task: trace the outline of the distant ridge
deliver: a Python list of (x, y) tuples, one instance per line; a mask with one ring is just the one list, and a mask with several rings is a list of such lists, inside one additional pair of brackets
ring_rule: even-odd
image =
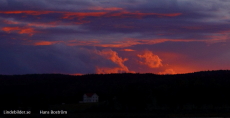
[(59, 76), (77, 76), (92, 75), (106, 75), (117, 74), (115, 75), (120, 74), (145, 74), (160, 75), (181, 75), (188, 74), (192, 74), (196, 73), (194, 74), (201, 73), (218, 73), (222, 72), (227, 73), (225, 72), (230, 72), (230, 70), (208, 70), (204, 71), (199, 71), (186, 73), (170, 74), (163, 74), (147, 73), (118, 73), (102, 74), (95, 74), (93, 73), (77, 75), (72, 74), (68, 74), (54, 73), (56, 74), (52, 73), (36, 74), (22, 74), (8, 75), (0, 74), (0, 76), (26, 76), (24, 75), (28, 76), (41, 75), (48, 76), (52, 75)]

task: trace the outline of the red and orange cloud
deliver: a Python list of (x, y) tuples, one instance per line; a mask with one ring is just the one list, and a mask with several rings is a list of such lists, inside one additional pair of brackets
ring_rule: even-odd
[(40, 41), (33, 44), (33, 45), (37, 46), (42, 45), (52, 45), (58, 43), (60, 41)]
[(139, 61), (140, 64), (146, 65), (151, 68), (157, 68), (161, 66), (163, 66), (161, 62), (162, 60), (156, 55), (155, 55), (150, 51), (145, 51), (143, 55), (139, 55), (139, 53), (137, 56), (142, 59), (143, 59), (143, 61)]
[[(141, 45), (145, 44), (146, 45), (150, 45), (162, 43), (167, 42), (208, 42), (213, 39), (207, 40), (203, 40), (189, 39), (183, 40), (185, 39), (138, 39), (129, 38), (125, 39), (121, 41), (112, 41), (108, 43), (105, 43), (99, 40), (94, 40), (94, 39), (91, 41), (85, 41), (73, 40), (66, 42), (67, 45), (72, 46), (79, 46), (83, 45), (88, 46), (95, 46), (107, 48), (124, 48), (137, 45)], [(129, 49), (125, 49), (122, 51), (133, 51), (135, 50)]]
[(32, 28), (28, 27), (4, 27), (0, 30), (2, 30), (8, 33), (15, 32), (19, 34), (29, 34), (31, 36), (35, 33), (37, 32)]
[(35, 15), (39, 15), (46, 14), (55, 13), (55, 11), (0, 11), (0, 14), (22, 14)]
[(178, 74), (172, 69), (167, 69), (163, 72), (159, 72), (158, 74), (164, 74), (162, 75), (167, 74)]
[(117, 13), (112, 13), (105, 16), (108, 17), (112, 17), (127, 18), (139, 18), (139, 19), (144, 17), (146, 16), (150, 16), (165, 17), (174, 17), (182, 15), (182, 13), (164, 13), (166, 14), (162, 13), (163, 14), (159, 13), (147, 13), (135, 12), (124, 11)]
[(120, 51), (126, 51), (130, 52), (131, 51), (136, 51), (132, 49), (124, 49)]
[[(112, 17), (129, 18), (143, 18), (145, 16), (150, 16), (167, 17), (174, 17), (182, 15), (182, 13), (142, 13), (138, 11), (136, 12), (131, 12), (124, 10), (120, 9), (122, 8), (111, 7), (113, 8), (93, 8), (91, 9), (100, 10), (107, 10), (104, 12), (74, 12), (56, 11), (0, 11), (0, 14), (19, 14), (36, 15), (51, 14), (56, 13), (65, 15), (61, 18), (66, 19), (71, 19), (75, 18), (82, 19), (86, 17), (102, 17), (100, 16), (108, 17)], [(119, 10), (123, 10), (121, 11), (117, 13), (110, 13), (110, 11), (116, 11)]]
[(128, 60), (127, 58), (122, 59), (122, 58), (118, 56), (117, 52), (113, 51), (109, 49), (105, 50), (104, 50), (97, 52), (98, 54), (106, 58), (107, 59), (111, 60), (113, 62), (119, 66), (117, 67), (112, 68), (104, 67), (98, 67), (96, 68), (96, 72), (99, 74), (114, 73), (130, 72), (134, 72), (135, 71), (130, 71), (127, 66), (124, 65), (124, 62)]
[(98, 10), (107, 11), (111, 11), (124, 10), (123, 8), (114, 7), (110, 7), (104, 8), (105, 7), (100, 7), (96, 6), (98, 7), (92, 7), (87, 10)]

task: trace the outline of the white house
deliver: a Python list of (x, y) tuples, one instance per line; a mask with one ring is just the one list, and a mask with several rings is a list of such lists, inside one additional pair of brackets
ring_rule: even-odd
[(80, 101), (80, 103), (85, 103), (98, 102), (99, 96), (95, 93), (85, 93), (83, 96), (83, 101)]

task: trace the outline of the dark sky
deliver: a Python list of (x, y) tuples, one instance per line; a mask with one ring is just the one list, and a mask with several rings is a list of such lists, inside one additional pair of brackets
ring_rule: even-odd
[(230, 0), (118, 0), (114, 1), (104, 0), (0, 0), (0, 74), (16, 74), (51, 73), (74, 74), (103, 73), (119, 73), (128, 72), (168, 74), (185, 73), (190, 72), (207, 70), (230, 69), (230, 6)]

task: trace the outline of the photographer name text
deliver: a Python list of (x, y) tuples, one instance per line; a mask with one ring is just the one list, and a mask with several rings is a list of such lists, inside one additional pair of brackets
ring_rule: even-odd
[(67, 111), (61, 110), (49, 110), (51, 111), (40, 110), (40, 114), (67, 114)]

